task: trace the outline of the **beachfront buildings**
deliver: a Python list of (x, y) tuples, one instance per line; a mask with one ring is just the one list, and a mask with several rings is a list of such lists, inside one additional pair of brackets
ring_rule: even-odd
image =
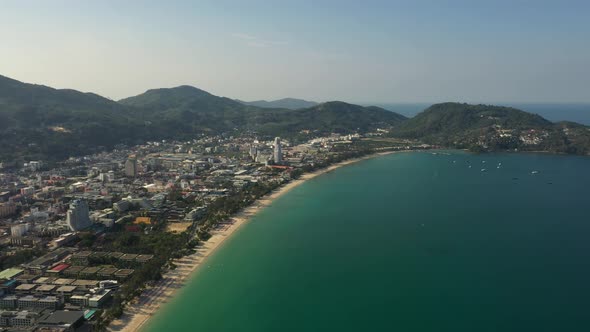
[[(272, 136), (202, 136), (186, 142), (152, 142), (132, 147), (121, 146), (113, 150), (83, 157), (71, 158), (52, 169), (35, 171), (19, 169), (0, 170), (0, 242), (4, 243), (0, 257), (10, 257), (11, 268), (0, 272), (0, 318), (5, 317), (4, 326), (48, 326), (60, 318), (60, 310), (67, 312), (85, 310), (89, 320), (103, 320), (102, 310), (112, 310), (110, 298), (114, 296), (130, 299), (136, 294), (132, 290), (153, 278), (146, 271), (167, 271), (167, 265), (158, 265), (170, 258), (152, 244), (173, 242), (151, 240), (173, 238), (185, 241), (181, 234), (192, 234), (191, 245), (198, 243), (219, 226), (225, 225), (229, 220), (216, 221), (213, 217), (226, 210), (217, 201), (229, 201), (240, 205), (248, 203), (232, 199), (244, 194), (247, 199), (291, 180), (293, 172), (304, 167), (321, 167), (330, 158), (355, 149), (352, 138), (334, 134), (326, 137), (316, 137), (304, 143), (291, 141)], [(57, 312), (56, 320), (44, 318), (45, 312)], [(45, 254), (27, 259), (27, 254), (32, 250)], [(39, 316), (27, 316), (27, 312), (38, 312)]]

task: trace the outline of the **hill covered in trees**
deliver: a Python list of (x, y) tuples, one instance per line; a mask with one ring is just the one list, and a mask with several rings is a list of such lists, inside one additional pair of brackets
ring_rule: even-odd
[(31, 159), (51, 157), (57, 159), (92, 152), (103, 147), (109, 147), (119, 143), (131, 143), (145, 136), (140, 124), (126, 106), (94, 94), (65, 89), (56, 89), (45, 86), (23, 83), (0, 75), (0, 160), (24, 157)]
[(362, 133), (386, 128), (392, 136), (418, 139), (425, 142), (447, 147), (468, 148), (478, 151), (514, 150), (545, 151), (581, 154), (590, 154), (590, 129), (586, 126), (570, 122), (553, 123), (537, 115), (506, 107), (452, 103), (435, 104), (411, 119), (375, 106), (366, 107), (336, 101), (323, 103), (303, 109), (265, 108), (247, 105), (229, 98), (219, 97), (191, 86), (149, 90), (142, 94), (115, 102), (95, 94), (30, 84), (0, 76), (0, 160), (59, 160), (73, 156), (89, 154), (112, 148), (118, 144), (138, 144), (149, 140), (172, 139), (192, 139), (200, 134), (239, 133), (249, 132), (264, 137), (281, 136), (293, 139), (305, 139), (315, 135), (333, 133)]
[(433, 105), (409, 120), (404, 122), (393, 131), (393, 136), (420, 139), (428, 143), (459, 148), (467, 148), (478, 151), (487, 150), (493, 151), (504, 150), (548, 151), (562, 153), (588, 154), (590, 150), (590, 129), (585, 126), (569, 122), (553, 123), (538, 115), (525, 112), (514, 108), (488, 105), (474, 105), (458, 103), (442, 103)]
[(246, 105), (254, 106), (264, 108), (277, 108), (292, 109), (292, 110), (312, 107), (317, 105), (320, 103), (300, 99), (292, 98), (285, 98), (271, 101), (262, 100), (252, 101), (251, 102), (236, 100)]
[(229, 98), (215, 96), (205, 91), (189, 86), (149, 90), (142, 94), (116, 102), (91, 93), (84, 93), (73, 90), (59, 90), (44, 86), (29, 84), (0, 76), (0, 160), (21, 159), (25, 160), (46, 159), (58, 160), (73, 156), (93, 153), (105, 149), (109, 149), (118, 144), (137, 144), (147, 140), (164, 139), (189, 139), (201, 134), (255, 132), (264, 135), (298, 136), (302, 130), (317, 134), (334, 132), (343, 133), (363, 132), (382, 127), (393, 127), (405, 118), (395, 113), (376, 108), (365, 107), (343, 103), (328, 103), (306, 109), (295, 110), (262, 108), (246, 105)]
[(182, 86), (178, 88), (150, 90), (141, 95), (121, 100), (120, 103), (133, 108), (138, 117), (145, 121), (156, 121), (152, 125), (175, 132), (175, 137), (193, 137), (196, 132), (213, 133), (227, 131), (247, 131), (256, 132), (262, 135), (279, 135), (287, 137), (299, 134), (302, 130), (319, 133), (329, 133), (333, 132), (342, 133), (365, 132), (382, 127), (389, 128), (405, 120), (405, 116), (375, 107), (366, 107), (339, 102), (328, 102), (309, 108), (295, 110), (262, 108), (246, 105), (228, 98), (215, 96), (204, 91), (193, 87)]

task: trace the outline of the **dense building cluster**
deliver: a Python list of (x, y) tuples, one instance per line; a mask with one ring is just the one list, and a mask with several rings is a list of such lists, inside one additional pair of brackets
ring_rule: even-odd
[[(133, 147), (120, 146), (113, 151), (69, 159), (57, 165), (46, 165), (40, 160), (3, 169), (0, 175), (0, 240), (3, 270), (0, 274), (0, 326), (34, 329), (40, 327), (50, 327), (56, 330), (71, 330), (92, 319), (112, 302), (121, 287), (133, 276), (135, 271), (155, 258), (130, 244), (138, 237), (168, 232), (181, 232), (191, 229), (195, 235), (207, 218), (212, 204), (223, 197), (229, 197), (255, 185), (266, 184), (280, 185), (292, 179), (294, 171), (324, 164), (344, 151), (354, 151), (363, 138), (359, 135), (317, 137), (300, 145), (278, 137), (265, 140), (251, 136), (205, 136), (186, 142), (151, 142)], [(405, 143), (396, 149), (412, 148)], [(124, 248), (136, 248), (131, 252), (124, 252)]]

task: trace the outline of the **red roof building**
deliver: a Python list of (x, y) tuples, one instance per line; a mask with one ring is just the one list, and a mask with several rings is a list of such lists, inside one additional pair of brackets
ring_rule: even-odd
[(61, 263), (48, 270), (49, 273), (54, 273), (61, 274), (61, 272), (71, 266), (69, 264)]

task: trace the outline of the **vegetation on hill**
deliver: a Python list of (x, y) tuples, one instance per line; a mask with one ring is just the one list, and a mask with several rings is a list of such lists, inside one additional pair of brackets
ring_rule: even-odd
[(242, 107), (242, 104), (229, 98), (219, 97), (213, 95), (203, 90), (190, 86), (183, 85), (178, 87), (170, 88), (151, 89), (142, 94), (120, 100), (119, 103), (123, 105), (131, 106), (140, 108), (146, 111), (158, 112), (163, 110), (170, 111), (182, 111), (188, 109), (197, 112), (223, 111), (223, 110)]
[(260, 100), (248, 102), (239, 100), (236, 100), (243, 104), (253, 106), (264, 108), (277, 108), (290, 109), (294, 110), (299, 109), (313, 107), (319, 104), (316, 102), (299, 99), (291, 98), (285, 98), (281, 99), (272, 101)]
[(59, 160), (72, 156), (88, 154), (113, 147), (117, 144), (137, 144), (147, 140), (164, 139), (190, 139), (202, 133), (209, 134), (250, 131), (266, 135), (280, 135), (286, 137), (294, 137), (304, 130), (317, 134), (333, 132), (346, 133), (361, 132), (381, 127), (392, 127), (404, 119), (401, 115), (376, 108), (368, 108), (342, 103), (328, 103), (308, 109), (293, 110), (260, 108), (246, 105), (231, 99), (217, 96), (190, 86), (150, 90), (142, 94), (116, 102), (90, 93), (84, 93), (73, 90), (59, 90), (44, 86), (28, 84), (0, 76), (0, 160)]
[(375, 130), (379, 128), (389, 128), (396, 125), (407, 119), (403, 116), (377, 107), (366, 107), (334, 101), (320, 104), (310, 108), (298, 110), (286, 110), (281, 112), (271, 111), (256, 112), (248, 121), (250, 127), (255, 128), (260, 133), (264, 135), (292, 135), (307, 131), (318, 133), (329, 133), (333, 132), (337, 133), (364, 132)]
[(537, 115), (506, 107), (452, 103), (436, 104), (411, 119), (377, 107), (366, 107), (335, 101), (297, 110), (254, 107), (228, 98), (215, 96), (205, 91), (189, 86), (150, 90), (142, 94), (115, 102), (94, 94), (23, 83), (0, 75), (0, 161), (59, 160), (73, 156), (89, 154), (121, 144), (138, 144), (147, 140), (170, 139), (189, 139), (201, 134), (255, 132), (262, 136), (282, 136), (297, 140), (328, 133), (359, 133), (389, 128), (392, 136), (418, 139), (437, 145), (478, 150), (537, 150), (581, 154), (590, 154), (590, 131), (588, 127), (570, 122), (553, 123)]
[(375, 107), (365, 107), (338, 102), (331, 102), (305, 109), (292, 110), (282, 109), (268, 109), (245, 105), (230, 99), (212, 95), (195, 88), (183, 86), (179, 88), (151, 90), (141, 95), (125, 99), (121, 103), (135, 108), (139, 117), (146, 122), (150, 122), (155, 131), (159, 132), (158, 136), (165, 137), (170, 133), (175, 133), (171, 138), (192, 137), (198, 132), (211, 133), (227, 131), (248, 131), (257, 132), (261, 135), (293, 137), (303, 131), (318, 133), (341, 133), (364, 132), (381, 127), (389, 128), (406, 119), (401, 115)]
[(61, 90), (39, 85), (28, 84), (0, 76), (0, 160), (22, 157), (26, 159), (48, 158), (61, 159), (70, 156), (91, 153), (104, 147), (110, 147), (119, 143), (132, 143), (145, 136), (141, 125), (123, 105), (91, 93), (84, 93), (73, 90)]
[(424, 111), (395, 128), (392, 135), (397, 137), (418, 138), (428, 143), (459, 148), (467, 148), (478, 151), (516, 150), (539, 151), (548, 151), (562, 153), (588, 154), (590, 150), (590, 131), (588, 127), (572, 123), (559, 123), (555, 124), (538, 115), (507, 107), (484, 105), (475, 105), (456, 103), (444, 103), (433, 105)]

